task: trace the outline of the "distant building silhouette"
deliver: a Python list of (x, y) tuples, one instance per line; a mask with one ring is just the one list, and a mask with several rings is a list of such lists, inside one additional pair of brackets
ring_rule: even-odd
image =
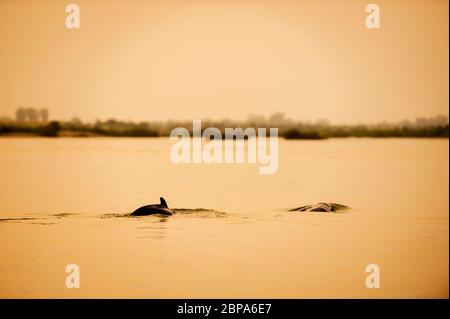
[(16, 110), (16, 121), (20, 123), (47, 123), (49, 118), (49, 113), (47, 109), (45, 108), (38, 110), (32, 107), (26, 108), (21, 107)]
[(41, 109), (40, 112), (41, 121), (45, 123), (49, 121), (48, 120), (49, 115), (48, 110), (44, 108), (45, 109)]
[(20, 108), (16, 110), (16, 121), (22, 123), (20, 122), (25, 122), (27, 117), (27, 113), (25, 109), (21, 107)]

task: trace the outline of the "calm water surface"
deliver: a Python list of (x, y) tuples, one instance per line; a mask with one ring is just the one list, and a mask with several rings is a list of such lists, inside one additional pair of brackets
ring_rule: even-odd
[[(334, 139), (323, 141), (279, 141), (279, 169), (275, 175), (259, 175), (256, 164), (194, 164), (174, 165), (169, 159), (170, 141), (165, 139), (89, 138), (1, 138), (0, 143), (0, 297), (39, 298), (49, 297), (200, 298), (224, 297), (271, 298), (338, 297), (448, 297), (448, 208), (448, 150), (448, 140), (406, 139)], [(158, 202), (160, 196), (164, 196), (171, 207), (185, 209), (167, 219), (152, 216), (137, 218), (120, 217), (142, 205)], [(331, 214), (286, 212), (288, 208), (321, 201), (329, 201), (350, 205), (353, 209), (345, 213)], [(77, 263), (81, 270), (81, 289), (65, 288), (65, 264)], [(381, 289), (365, 288), (365, 266), (373, 262), (381, 267)]]

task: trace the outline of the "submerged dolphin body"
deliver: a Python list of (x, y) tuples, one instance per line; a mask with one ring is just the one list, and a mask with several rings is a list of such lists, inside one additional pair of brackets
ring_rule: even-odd
[(155, 204), (143, 206), (137, 209), (129, 215), (132, 216), (136, 216), (159, 215), (164, 215), (169, 216), (175, 214), (174, 210), (169, 209), (167, 204), (164, 198), (160, 197), (160, 204)]
[(336, 212), (336, 211), (349, 209), (349, 207), (344, 205), (333, 203), (320, 203), (316, 204), (303, 206), (297, 208), (291, 209), (289, 211), (310, 212)]

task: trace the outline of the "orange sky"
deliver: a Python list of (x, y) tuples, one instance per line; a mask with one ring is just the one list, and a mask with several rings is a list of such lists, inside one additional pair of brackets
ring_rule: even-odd
[[(373, 1), (381, 7), (381, 30), (370, 30), (365, 27), (365, 6), (372, 1), (237, 1), (213, 0), (153, 1), (77, 0), (71, 1), (45, 0), (0, 0), (0, 115), (12, 115), (18, 106), (48, 107), (52, 119), (69, 119), (76, 115), (87, 120), (112, 118), (138, 120), (188, 119), (206, 117), (244, 119), (249, 113), (270, 114), (280, 110), (292, 119), (307, 120), (326, 118), (335, 123), (393, 121), (440, 114), (448, 115), (448, 2), (435, 0), (409, 1)], [(81, 10), (81, 28), (70, 30), (65, 28), (65, 5), (71, 2), (78, 4)]]

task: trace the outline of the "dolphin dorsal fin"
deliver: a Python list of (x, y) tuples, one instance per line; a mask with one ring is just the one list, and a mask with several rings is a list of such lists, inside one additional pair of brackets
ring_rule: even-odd
[(168, 208), (168, 206), (164, 198), (162, 197), (160, 197), (160, 202), (161, 206), (166, 207), (164, 208)]

